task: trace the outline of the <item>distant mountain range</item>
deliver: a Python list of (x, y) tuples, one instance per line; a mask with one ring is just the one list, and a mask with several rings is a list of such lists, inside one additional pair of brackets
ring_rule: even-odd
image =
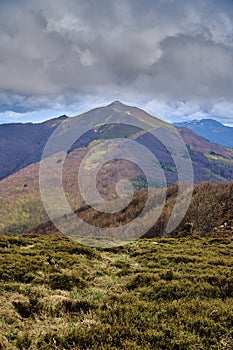
[[(99, 145), (101, 140), (111, 140), (115, 138), (124, 138), (134, 140), (149, 149), (157, 158), (163, 171), (167, 184), (176, 184), (178, 180), (176, 167), (168, 149), (148, 131), (140, 132), (137, 127), (123, 123), (129, 115), (133, 121), (149, 121), (150, 129), (155, 125), (158, 131), (169, 130), (174, 130), (173, 126), (149, 115), (144, 111), (135, 107), (128, 106), (116, 101), (109, 105), (91, 110), (79, 116), (71, 118), (63, 116), (37, 124), (8, 124), (0, 125), (0, 185), (0, 232), (21, 232), (41, 222), (47, 218), (40, 196), (39, 183), (39, 170), (42, 153), (48, 139), (55, 129), (61, 125), (60, 129), (61, 134), (65, 133), (72, 124), (71, 119), (79, 126), (80, 120), (96, 120), (96, 124), (83, 134), (81, 138), (75, 142), (67, 154), (63, 170), (63, 184), (72, 207), (74, 211), (84, 204), (77, 182), (77, 176), (80, 164), (93, 145)], [(233, 180), (233, 150), (211, 142), (186, 128), (175, 127), (189, 150), (194, 172), (194, 182), (198, 183), (210, 180), (221, 183)], [(146, 188), (144, 181), (144, 175), (133, 163), (127, 164), (120, 158), (107, 164), (99, 170), (96, 184), (98, 191), (103, 198), (110, 200), (116, 196), (116, 184), (121, 178), (131, 180), (136, 189)], [(98, 163), (98, 158), (102, 151), (94, 157), (90, 157), (86, 166), (94, 169)], [(113, 124), (114, 119), (122, 121), (118, 124)], [(61, 160), (57, 159), (54, 163), (58, 165)], [(184, 158), (184, 154), (178, 154), (180, 158)], [(158, 182), (154, 187), (160, 187)], [(103, 125), (98, 124), (101, 119)], [(87, 181), (86, 188), (90, 187)]]
[[(178, 123), (178, 131), (188, 147), (193, 164), (195, 179), (195, 183), (210, 180), (218, 182), (228, 181), (233, 179), (233, 151), (216, 144), (218, 135), (222, 135), (219, 130), (222, 128), (233, 132), (233, 128), (228, 128), (217, 122), (208, 120), (203, 122), (183, 123)], [(147, 147), (155, 154), (164, 168), (168, 183), (173, 183), (177, 181), (177, 176), (173, 170), (174, 165), (169, 153), (162, 144), (148, 133), (139, 133), (136, 129), (123, 124), (115, 125), (108, 124), (109, 116), (114, 117), (118, 120), (130, 114), (136, 121), (145, 118), (151, 118), (152, 122), (156, 120), (159, 127), (170, 128), (170, 124), (151, 116), (139, 108), (128, 106), (118, 101), (115, 101), (109, 105), (91, 110), (81, 115), (87, 118), (96, 118), (97, 124), (100, 116), (107, 125), (101, 126), (97, 125), (82, 136), (78, 141), (74, 143), (70, 151), (79, 148), (87, 147), (93, 140), (110, 139), (116, 137), (124, 137), (133, 138)], [(42, 153), (48, 139), (55, 129), (64, 121), (68, 123), (70, 118), (65, 115), (40, 123), (35, 124), (31, 123), (4, 124), (0, 125), (0, 179), (6, 178), (29, 165), (40, 161)], [(208, 131), (209, 124), (209, 134), (216, 135), (215, 144), (198, 135), (191, 130), (192, 124), (198, 130)], [(78, 122), (79, 116), (71, 118)], [(186, 129), (189, 124), (190, 128)]]
[(211, 119), (203, 119), (201, 120), (195, 120), (183, 122), (174, 123), (175, 126), (188, 128), (189, 129), (201, 136), (205, 138), (214, 143), (217, 143), (226, 147), (230, 147), (233, 148), (233, 127), (225, 126), (219, 122), (215, 120)]

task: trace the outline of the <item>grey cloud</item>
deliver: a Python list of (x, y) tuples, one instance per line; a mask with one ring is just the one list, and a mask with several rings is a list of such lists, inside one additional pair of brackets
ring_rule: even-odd
[[(233, 26), (232, 22), (233, 10), (232, 1), (188, 0), (120, 0), (116, 2), (107, 0), (78, 0), (37, 1), (22, 0), (10, 2), (0, 1), (0, 102), (2, 109), (7, 108), (12, 102), (18, 108), (38, 109), (49, 106), (58, 100), (67, 105), (72, 101), (92, 96), (112, 96), (125, 99), (133, 97), (141, 101), (147, 101), (158, 98), (169, 103), (177, 99), (202, 101), (220, 99), (233, 104), (233, 76), (231, 72), (233, 65)], [(19, 101), (14, 103), (14, 96), (20, 96)], [(9, 105), (1, 96), (8, 96)]]
[(175, 99), (188, 100), (193, 99), (204, 100), (208, 99), (213, 100), (225, 98), (229, 100), (233, 101), (233, 77), (232, 73), (233, 63), (233, 48), (217, 43), (211, 40), (207, 40), (203, 37), (199, 35), (194, 37), (182, 34), (175, 37), (171, 37), (164, 39), (161, 45), (163, 53), (161, 57), (153, 66), (150, 72), (150, 77), (144, 80), (144, 87), (149, 86), (152, 92), (157, 94), (166, 99)]

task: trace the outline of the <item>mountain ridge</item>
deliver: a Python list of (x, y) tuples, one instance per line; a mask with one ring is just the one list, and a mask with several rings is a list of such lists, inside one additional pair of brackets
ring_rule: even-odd
[[(132, 113), (132, 117), (139, 118), (139, 120), (148, 119), (148, 113), (135, 107), (131, 107), (117, 102), (104, 107), (96, 108), (76, 117), (75, 121), (79, 122), (79, 118), (91, 117), (96, 118), (97, 124), (100, 116), (106, 125), (96, 125), (95, 130), (91, 129), (81, 137), (79, 141), (75, 143), (67, 154), (64, 164), (64, 190), (68, 194), (74, 210), (83, 205), (76, 181), (78, 170), (82, 160), (92, 147), (104, 140), (110, 140), (116, 137), (132, 139), (150, 150), (158, 159), (168, 185), (178, 182), (177, 172), (174, 162), (168, 150), (161, 142), (148, 132), (138, 132), (137, 128), (120, 124), (108, 124), (109, 116), (117, 116), (118, 120), (123, 121), (125, 117)], [(22, 167), (19, 171), (15, 168), (11, 175), (0, 181), (0, 216), (4, 218), (0, 224), (0, 232), (22, 232), (33, 224), (38, 224), (47, 218), (40, 196), (39, 181), (40, 158), (37, 154), (37, 161), (33, 160), (29, 165)], [(204, 138), (185, 128), (176, 128), (189, 151), (193, 166), (195, 183), (211, 180), (215, 182), (227, 182), (233, 179), (233, 151), (217, 144), (213, 144)], [(116, 194), (116, 183), (121, 179), (128, 179), (133, 182), (136, 189), (142, 189), (146, 187), (144, 176), (133, 164), (126, 165), (121, 161), (112, 161), (98, 173), (97, 186), (98, 190), (102, 197), (110, 201)], [(59, 125), (66, 129), (70, 125), (70, 118), (63, 117), (44, 122), (49, 136)], [(94, 168), (99, 160), (92, 157), (88, 165)], [(158, 120), (159, 125), (174, 128), (173, 126), (162, 121)], [(149, 122), (154, 122), (155, 118), (149, 115)], [(61, 160), (59, 156), (55, 162), (58, 166)], [(42, 153), (44, 146), (40, 144)], [(19, 140), (18, 147), (23, 143)], [(61, 126), (62, 119), (66, 119)], [(156, 182), (155, 187), (161, 185)]]
[[(13, 123), (0, 125), (0, 179), (6, 178), (6, 177), (15, 173), (21, 169), (33, 163), (40, 161), (43, 151), (47, 141), (56, 128), (64, 122), (69, 121), (70, 117), (64, 115), (39, 123)], [(108, 115), (119, 115), (119, 113), (129, 113), (139, 119), (145, 117), (153, 122), (157, 121), (159, 125), (170, 127), (170, 124), (163, 121), (149, 114), (142, 109), (135, 106), (129, 106), (119, 101), (116, 100), (105, 106), (97, 107), (79, 115), (72, 117), (77, 119), (83, 116), (87, 116), (91, 114), (98, 116), (105, 114), (106, 116), (106, 121)], [(186, 144), (191, 145), (191, 148), (206, 155), (206, 145), (203, 150), (200, 146), (206, 144), (206, 141), (199, 139), (197, 135), (192, 135), (187, 131), (179, 127), (178, 131), (185, 139)], [(81, 139), (72, 146), (72, 150), (81, 147), (86, 147), (91, 141), (96, 140), (101, 137), (92, 130), (81, 138)], [(213, 152), (219, 154), (224, 154), (224, 158), (227, 154), (231, 156), (231, 151), (222, 148), (211, 144), (208, 149), (213, 148)], [(124, 129), (121, 133), (126, 136), (129, 130)], [(104, 129), (105, 135), (107, 128), (109, 130), (106, 126)], [(99, 129), (100, 133), (104, 133), (102, 129)], [(193, 142), (189, 142), (189, 135)], [(119, 134), (119, 127), (117, 131)], [(199, 143), (198, 149), (196, 148)], [(195, 146), (192, 145), (194, 142)], [(116, 126), (114, 130), (116, 131)]]
[(218, 121), (214, 119), (208, 118), (209, 119), (194, 120), (182, 122), (177, 122), (172, 125), (174, 125), (180, 127), (185, 127), (193, 131), (199, 135), (207, 139), (212, 142), (217, 143), (226, 147), (228, 147), (232, 148), (233, 146), (233, 127), (223, 125), (223, 124)]

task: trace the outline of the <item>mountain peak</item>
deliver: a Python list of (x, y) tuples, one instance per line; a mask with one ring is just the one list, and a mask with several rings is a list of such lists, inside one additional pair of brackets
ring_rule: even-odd
[(230, 147), (233, 148), (233, 128), (228, 126), (223, 125), (222, 123), (214, 119), (207, 118), (209, 119), (195, 120), (194, 120), (183, 122), (173, 124), (179, 127), (185, 127), (189, 129), (212, 142), (217, 143), (226, 147)]
[(121, 102), (122, 101), (116, 100), (114, 101), (107, 106), (110, 107), (126, 107), (126, 105)]
[(195, 119), (188, 121), (184, 122), (176, 123), (177, 125), (180, 124), (180, 125), (183, 124), (199, 126), (223, 126), (223, 124), (218, 121), (214, 119), (208, 118), (204, 118), (206, 119), (200, 119), (202, 120)]
[(200, 123), (202, 123), (206, 125), (213, 126), (223, 126), (223, 124), (218, 121), (213, 119), (207, 118), (208, 119), (204, 119), (200, 120)]

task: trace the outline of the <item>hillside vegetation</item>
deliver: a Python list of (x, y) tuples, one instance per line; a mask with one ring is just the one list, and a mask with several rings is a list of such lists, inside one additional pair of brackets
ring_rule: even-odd
[[(159, 161), (161, 169), (169, 186), (178, 182), (177, 170), (169, 150), (166, 146), (149, 132), (133, 125), (142, 121), (160, 134), (172, 130), (171, 134), (177, 142), (179, 134), (187, 146), (192, 162), (195, 183), (211, 180), (217, 183), (224, 183), (233, 180), (233, 150), (210, 142), (185, 128), (177, 128), (178, 133), (173, 126), (149, 115), (144, 111), (135, 107), (128, 106), (116, 101), (110, 105), (95, 109), (73, 118), (62, 117), (37, 124), (20, 124), (0, 125), (0, 180), (0, 233), (20, 233), (40, 224), (48, 218), (46, 214), (40, 197), (39, 180), (39, 172), (42, 152), (47, 141), (56, 128), (60, 126), (56, 141), (59, 146), (50, 157), (52, 165), (55, 157), (60, 153), (62, 148), (60, 136), (67, 133), (68, 137), (70, 128), (76, 126), (77, 128), (88, 120), (97, 124), (93, 130), (93, 123), (90, 123), (90, 129), (79, 138), (66, 153), (63, 171), (63, 183), (65, 192), (72, 208), (76, 210), (84, 205), (78, 186), (77, 176), (80, 164), (88, 152), (89, 157), (84, 166), (94, 172), (105, 150), (113, 159), (104, 165), (98, 173), (97, 180), (97, 187), (102, 197), (112, 201), (116, 196), (116, 182), (123, 178), (129, 179), (135, 186), (136, 190), (144, 189), (146, 185), (138, 166), (132, 162), (115, 159), (114, 155), (116, 150), (111, 143), (112, 139), (118, 138), (131, 139), (142, 145), (153, 153)], [(154, 172), (153, 185), (157, 189), (163, 185), (163, 176)], [(99, 148), (99, 152), (91, 152), (97, 144), (101, 145), (102, 140), (110, 140), (105, 145), (106, 149)], [(55, 160), (54, 173), (55, 177), (57, 168), (61, 165), (62, 157)], [(193, 221), (199, 229), (201, 220), (191, 217), (189, 221)], [(214, 222), (219, 222), (220, 218), (217, 213), (217, 218), (213, 220), (210, 226), (212, 230)], [(181, 152), (178, 157), (184, 160), (186, 156)], [(169, 209), (174, 198), (166, 205)], [(214, 200), (216, 208), (220, 204)], [(87, 181), (86, 188), (90, 187)], [(90, 210), (87, 216), (91, 217)], [(98, 124), (100, 120), (104, 125)], [(120, 120), (119, 124), (113, 123)], [(149, 170), (151, 164), (147, 164)], [(109, 221), (108, 217), (105, 221)]]
[(62, 115), (61, 117), (52, 119), (42, 123), (32, 124), (34, 123), (22, 123), (0, 124), (0, 180), (16, 172), (30, 164), (39, 161), (41, 158), (43, 150), (48, 139), (57, 126), (61, 124), (67, 117)]
[(14, 236), (0, 236), (0, 349), (72, 349), (81, 350), (85, 349), (158, 350), (229, 350), (233, 348), (233, 238), (167, 238), (139, 240), (125, 246), (112, 249), (93, 249), (80, 245), (61, 236), (32, 236), (28, 235)]
[[(195, 185), (191, 202), (187, 212), (177, 229), (173, 231), (170, 235), (176, 237), (180, 235), (185, 236), (198, 237), (203, 236), (207, 237), (232, 236), (233, 228), (233, 183), (221, 184), (215, 184), (211, 182)], [(117, 227), (129, 223), (139, 215), (144, 207), (147, 199), (147, 189), (136, 192), (132, 200), (126, 208), (118, 213), (111, 214), (97, 211), (89, 206), (85, 205), (76, 210), (76, 214), (83, 220), (94, 226), (101, 227)], [(169, 219), (177, 198), (178, 185), (173, 185), (167, 188), (167, 199), (162, 213), (157, 222), (153, 222), (150, 230), (145, 233), (144, 237), (163, 237), (166, 233), (166, 226)], [(58, 230), (51, 221), (46, 221), (32, 228), (28, 231), (33, 234), (59, 234)], [(143, 218), (151, 218), (155, 204), (149, 202)], [(158, 199), (161, 189), (154, 189), (155, 193)]]

